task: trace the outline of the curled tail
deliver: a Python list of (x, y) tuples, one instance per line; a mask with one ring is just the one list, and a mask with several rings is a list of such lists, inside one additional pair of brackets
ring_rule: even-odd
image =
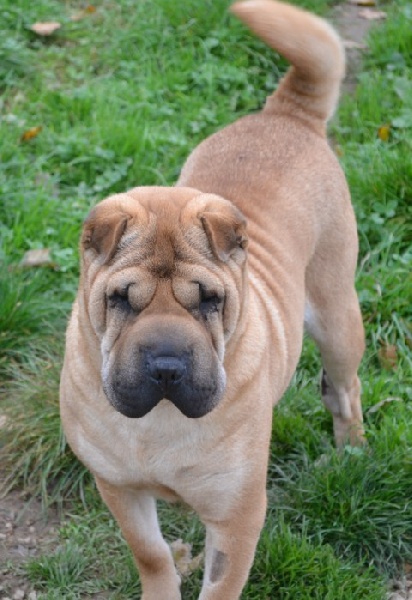
[(268, 100), (264, 111), (269, 112), (282, 110), (307, 119), (325, 122), (333, 115), (338, 101), (340, 84), (345, 74), (345, 56), (343, 46), (337, 33), (326, 21), (299, 8), (273, 0), (247, 0), (231, 5), (231, 11), (265, 42), (285, 57), (292, 65), (276, 91)]

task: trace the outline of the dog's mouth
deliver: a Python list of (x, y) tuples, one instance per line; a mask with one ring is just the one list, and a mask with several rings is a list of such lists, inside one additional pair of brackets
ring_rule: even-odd
[(222, 367), (217, 369), (217, 373), (210, 373), (206, 376), (196, 377), (193, 366), (193, 359), (189, 352), (178, 356), (157, 356), (153, 354), (146, 354), (142, 368), (130, 372), (129, 368), (119, 367), (113, 368), (106, 378), (103, 374), (103, 388), (108, 399), (115, 409), (128, 418), (142, 418), (157, 406), (161, 400), (166, 400), (172, 403), (186, 418), (201, 418), (213, 410), (222, 398), (225, 387), (225, 375)]
[(191, 388), (187, 386), (180, 386), (173, 390), (164, 391), (160, 388), (155, 388), (147, 386), (134, 387), (131, 389), (115, 389), (109, 385), (104, 385), (104, 390), (110, 402), (117, 411), (129, 418), (142, 418), (150, 412), (163, 400), (169, 401), (180, 410), (183, 415), (188, 418), (200, 418), (212, 411), (219, 402), (223, 394), (223, 390), (219, 391), (217, 386), (202, 387), (201, 389)]

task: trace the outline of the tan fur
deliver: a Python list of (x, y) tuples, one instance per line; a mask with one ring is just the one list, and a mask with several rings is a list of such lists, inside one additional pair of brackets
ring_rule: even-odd
[[(324, 21), (294, 7), (269, 0), (250, 0), (235, 4), (231, 10), (272, 47), (284, 54), (293, 65), (261, 113), (242, 118), (201, 143), (188, 158), (175, 188), (139, 188), (106, 199), (93, 210), (85, 224), (81, 242), (82, 270), (79, 291), (67, 332), (67, 347), (61, 382), (61, 416), (70, 446), (95, 476), (100, 493), (117, 520), (135, 556), (142, 583), (144, 600), (179, 600), (180, 586), (169, 548), (162, 538), (157, 522), (155, 498), (184, 501), (196, 511), (206, 527), (206, 561), (201, 600), (238, 600), (249, 572), (266, 511), (266, 475), (273, 405), (277, 403), (291, 380), (301, 351), (304, 325), (319, 346), (325, 371), (322, 380), (322, 399), (333, 416), (336, 444), (362, 442), (362, 416), (357, 369), (364, 350), (363, 326), (353, 283), (357, 256), (356, 225), (344, 176), (325, 139), (326, 122), (334, 110), (344, 69), (344, 56), (338, 36)], [(164, 357), (180, 366), (172, 374), (184, 378), (161, 389), (176, 390), (184, 383), (191, 390), (181, 408), (179, 395), (145, 407), (147, 379), (156, 392)], [(124, 416), (129, 409), (135, 418)]]

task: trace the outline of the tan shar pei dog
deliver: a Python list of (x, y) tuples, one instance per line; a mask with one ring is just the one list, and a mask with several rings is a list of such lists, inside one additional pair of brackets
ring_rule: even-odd
[(144, 600), (180, 600), (180, 583), (169, 548), (161, 535), (156, 514), (156, 498), (184, 502), (195, 510), (206, 527), (205, 571), (200, 600), (236, 600), (245, 585), (265, 518), (267, 469), (273, 405), (279, 401), (294, 373), (301, 350), (304, 326), (320, 348), (323, 365), (321, 389), (323, 402), (332, 414), (337, 445), (362, 441), (362, 415), (357, 371), (364, 349), (364, 333), (354, 282), (358, 246), (355, 220), (345, 178), (326, 140), (326, 123), (335, 110), (344, 69), (344, 50), (337, 34), (325, 21), (297, 8), (270, 0), (248, 0), (234, 4), (231, 10), (261, 38), (291, 61), (290, 69), (261, 112), (240, 119), (202, 142), (188, 158), (175, 187), (142, 187), (111, 196), (97, 205), (86, 219), (81, 240), (81, 280), (68, 329), (65, 360), (61, 380), (61, 413), (66, 436), (75, 453), (93, 474), (102, 497), (116, 519), (134, 555), (140, 574)]

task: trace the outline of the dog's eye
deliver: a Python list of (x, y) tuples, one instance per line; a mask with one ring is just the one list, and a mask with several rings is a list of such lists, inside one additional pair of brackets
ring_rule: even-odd
[(200, 285), (200, 299), (199, 308), (201, 313), (204, 314), (215, 312), (217, 312), (222, 302), (222, 300), (219, 296), (212, 292), (208, 292)]
[(123, 291), (117, 291), (112, 294), (108, 297), (108, 307), (112, 309), (116, 308), (121, 310), (125, 312), (128, 312), (132, 310), (132, 308), (129, 302), (128, 295), (128, 291), (127, 289)]

